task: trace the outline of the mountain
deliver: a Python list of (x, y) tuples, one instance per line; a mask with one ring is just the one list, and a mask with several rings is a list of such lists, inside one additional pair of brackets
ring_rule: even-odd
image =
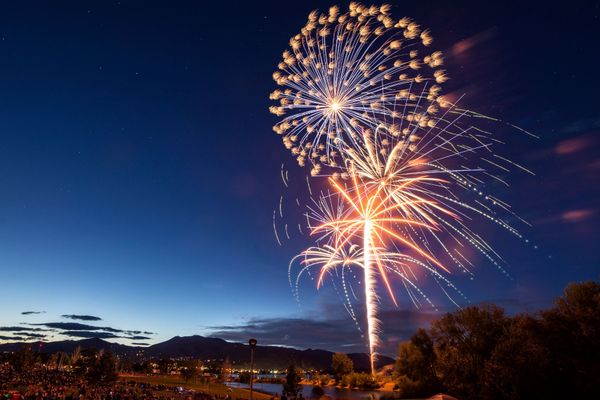
[[(77, 347), (86, 348), (105, 349), (122, 356), (135, 356), (143, 353), (146, 358), (169, 358), (190, 357), (205, 360), (222, 360), (227, 358), (234, 365), (245, 366), (249, 365), (249, 346), (244, 344), (230, 342), (217, 338), (204, 337), (195, 335), (184, 337), (176, 336), (169, 340), (147, 347), (138, 347), (112, 343), (96, 338), (75, 341), (71, 340), (41, 343), (18, 343), (0, 344), (0, 352), (15, 351), (27, 346), (46, 353), (63, 352), (71, 353)], [(255, 367), (260, 368), (271, 368), (284, 369), (292, 363), (300, 367), (309, 368), (326, 369), (330, 367), (333, 351), (307, 349), (303, 350), (276, 346), (257, 346), (255, 353)], [(367, 355), (362, 353), (352, 353), (348, 356), (353, 360), (356, 370), (367, 370), (369, 366), (369, 359)], [(389, 357), (381, 356), (378, 360), (378, 367), (395, 362)]]
[(90, 339), (57, 341), (51, 342), (30, 342), (26, 343), (22, 342), (0, 344), (0, 352), (11, 352), (20, 350), (25, 347), (29, 347), (34, 350), (46, 353), (54, 353), (59, 352), (72, 353), (77, 347), (81, 347), (83, 349), (90, 348), (107, 350), (115, 354), (125, 355), (134, 354), (140, 348), (116, 343), (112, 343), (98, 338), (88, 338)]
[[(229, 361), (236, 365), (244, 365), (248, 363), (249, 355), (249, 346), (244, 344), (228, 342), (222, 339), (196, 336), (181, 337), (177, 336), (169, 340), (146, 348), (145, 354), (152, 357), (184, 357), (191, 356), (202, 359), (222, 359), (229, 358)], [(322, 350), (314, 349), (299, 350), (291, 348), (275, 346), (257, 346), (255, 353), (255, 365), (260, 368), (285, 368), (292, 363), (301, 367), (312, 367), (320, 369), (330, 368), (333, 352)], [(348, 356), (353, 360), (356, 369), (369, 369), (369, 359), (366, 354), (358, 353), (352, 353)], [(388, 357), (380, 357), (378, 365), (382, 366), (395, 361)]]

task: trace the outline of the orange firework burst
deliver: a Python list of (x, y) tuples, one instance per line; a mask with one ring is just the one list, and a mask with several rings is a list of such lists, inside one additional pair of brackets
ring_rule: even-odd
[(377, 293), (375, 288), (376, 274), (381, 278), (393, 302), (398, 304), (388, 277), (387, 268), (391, 259), (385, 250), (390, 247), (390, 242), (398, 243), (421, 258), (446, 272), (450, 272), (432, 254), (421, 248), (408, 237), (403, 236), (397, 226), (416, 226), (433, 230), (437, 229), (435, 220), (428, 224), (411, 217), (410, 209), (422, 212), (419, 207), (424, 204), (435, 205), (432, 201), (421, 199), (408, 200), (404, 202), (395, 201), (395, 194), (414, 183), (425, 180), (439, 181), (435, 178), (421, 177), (412, 178), (388, 192), (383, 181), (376, 184), (362, 182), (353, 174), (353, 186), (349, 189), (345, 188), (333, 179), (328, 179), (336, 192), (349, 207), (343, 218), (324, 221), (312, 228), (312, 235), (323, 233), (331, 239), (329, 259), (322, 260), (317, 286), (321, 286), (326, 273), (338, 264), (334, 261), (347, 246), (359, 240), (362, 245), (362, 259), (361, 265), (364, 270), (364, 281), (366, 305), (371, 368), (373, 372), (378, 339), (376, 311), (377, 303)]

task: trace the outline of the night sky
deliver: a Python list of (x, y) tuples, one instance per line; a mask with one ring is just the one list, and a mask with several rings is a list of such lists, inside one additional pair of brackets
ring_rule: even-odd
[[(272, 216), (282, 194), (305, 189), (304, 176), (271, 127), (278, 119), (268, 113), (268, 94), (276, 87), (271, 76), (290, 37), (296, 34), (313, 8), (325, 10), (333, 3), (300, 1), (231, 3), (123, 1), (3, 2), (0, 13), (0, 339), (26, 331), (52, 339), (98, 335), (125, 343), (162, 341), (175, 335), (210, 334), (236, 341), (255, 334), (261, 343), (364, 351), (364, 343), (330, 287), (317, 292), (312, 282), (305, 285), (300, 308), (288, 286), (288, 260), (308, 244), (305, 238), (293, 238), (279, 247), (273, 233)], [(509, 263), (510, 279), (479, 259), (475, 280), (455, 279), (473, 304), (491, 300), (514, 312), (548, 307), (568, 282), (599, 278), (598, 250), (600, 223), (600, 152), (599, 71), (600, 3), (577, 2), (521, 6), (521, 2), (401, 2), (393, 2), (393, 17), (410, 16), (431, 29), (435, 48), (444, 51), (450, 81), (444, 85), (445, 92), (464, 94), (467, 107), (494, 116), (539, 135), (540, 140), (528, 137), (501, 123), (495, 133), (507, 143), (503, 153), (536, 172), (536, 176), (514, 173), (509, 191), (499, 192), (533, 227), (523, 229), (530, 243), (521, 242), (498, 230), (481, 227)], [(433, 317), (431, 312), (414, 310), (403, 297), (400, 309), (383, 312), (385, 338), (388, 351)], [(282, 162), (292, 177), (290, 189), (285, 189), (279, 176)], [(441, 311), (457, 309), (439, 297)]]

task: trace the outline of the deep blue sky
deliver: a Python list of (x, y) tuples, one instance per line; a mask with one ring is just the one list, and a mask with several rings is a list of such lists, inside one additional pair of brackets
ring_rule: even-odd
[[(230, 3), (125, 1), (5, 2), (0, 6), (0, 299), (0, 326), (67, 321), (61, 314), (84, 314), (102, 317), (99, 326), (155, 332), (149, 343), (178, 335), (218, 333), (233, 339), (256, 333), (263, 342), (335, 348), (339, 339), (304, 338), (297, 332), (309, 323), (345, 325), (349, 343), (360, 342), (330, 293), (319, 293), (307, 286), (302, 311), (293, 300), (287, 281), (287, 263), (306, 242), (290, 241), (280, 248), (275, 241), (270, 219), (284, 189), (279, 176), (282, 161), (302, 182), (301, 174), (271, 128), (276, 119), (268, 113), (268, 93), (275, 87), (270, 77), (289, 38), (299, 30), (312, 8), (326, 9), (331, 2), (253, 2), (249, 5)], [(472, 302), (497, 301), (513, 310), (534, 309), (548, 305), (569, 281), (598, 279), (600, 120), (598, 108), (600, 9), (597, 2), (527, 5), (509, 2), (392, 2), (394, 17), (411, 16), (432, 30), (434, 46), (447, 53), (448, 90), (465, 94), (468, 107), (504, 119), (542, 136), (539, 140), (527, 139), (502, 126), (497, 133), (509, 142), (504, 153), (534, 169), (538, 176), (515, 175), (511, 192), (503, 194), (534, 227), (527, 231), (531, 246), (492, 232), (492, 238), (511, 264), (511, 281), (486, 265), (480, 265), (474, 282), (458, 282)], [(387, 324), (397, 337), (406, 336), (422, 318), (409, 310), (401, 331)], [(21, 311), (46, 311), (42, 314), (21, 315)]]

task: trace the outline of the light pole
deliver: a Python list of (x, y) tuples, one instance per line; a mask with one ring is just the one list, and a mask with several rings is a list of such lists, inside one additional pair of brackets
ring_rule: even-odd
[(250, 374), (251, 372), (250, 379), (250, 400), (253, 400), (253, 380), (254, 360), (254, 351), (257, 344), (257, 340), (253, 338), (249, 340), (250, 351), (251, 365), (251, 369)]

